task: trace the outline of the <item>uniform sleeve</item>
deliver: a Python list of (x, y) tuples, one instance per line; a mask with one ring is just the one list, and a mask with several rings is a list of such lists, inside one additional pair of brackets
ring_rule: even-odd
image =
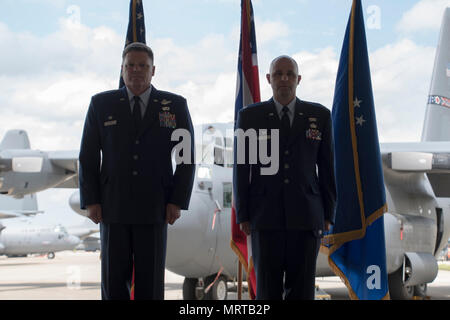
[(98, 204), (101, 202), (100, 185), (100, 153), (101, 149), (98, 122), (96, 118), (93, 99), (91, 101), (86, 117), (84, 125), (79, 156), (79, 171), (80, 205), (81, 209), (86, 209), (87, 206), (93, 204)]
[(324, 208), (324, 219), (329, 221), (334, 224), (335, 214), (336, 191), (334, 163), (334, 146), (331, 116), (330, 112), (327, 109), (327, 115), (322, 134), (322, 141), (320, 145), (318, 160), (318, 172), (319, 184), (322, 196)]
[[(186, 100), (183, 97), (181, 104), (181, 108), (180, 115), (177, 120), (177, 129), (185, 129), (182, 131), (183, 141), (181, 142), (177, 141), (174, 147), (181, 146), (185, 148), (180, 150), (176, 149), (175, 154), (179, 154), (180, 159), (187, 159), (187, 161), (177, 161), (176, 168), (173, 179), (173, 189), (168, 202), (178, 205), (181, 209), (186, 210), (188, 209), (194, 181), (195, 173), (195, 164), (194, 160), (195, 154), (194, 155), (195, 150), (194, 131), (191, 119)], [(185, 155), (184, 151), (191, 153)], [(187, 142), (183, 139), (188, 139)]]

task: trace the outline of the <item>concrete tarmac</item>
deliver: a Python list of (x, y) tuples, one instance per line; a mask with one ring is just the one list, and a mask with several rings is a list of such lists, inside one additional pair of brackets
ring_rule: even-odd
[[(99, 252), (94, 253), (79, 251), (75, 252), (67, 251), (56, 253), (56, 257), (50, 261), (46, 256), (35, 256), (23, 258), (8, 258), (4, 256), (0, 256), (0, 300), (97, 300), (101, 298), (100, 289), (100, 265)], [(450, 300), (450, 271), (440, 270), (436, 279), (428, 285), (428, 294), (430, 300)], [(316, 278), (316, 284), (323, 290), (329, 294), (333, 300), (349, 300), (347, 290), (338, 277), (328, 277), (326, 278)], [(166, 270), (165, 299), (170, 300), (182, 300), (182, 291), (183, 277)], [(236, 299), (236, 293), (230, 292), (228, 299)], [(248, 299), (248, 293), (243, 293), (244, 299)]]

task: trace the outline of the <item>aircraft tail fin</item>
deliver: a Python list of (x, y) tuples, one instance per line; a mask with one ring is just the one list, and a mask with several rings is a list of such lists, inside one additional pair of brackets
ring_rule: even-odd
[(440, 32), (439, 42), (437, 47), (433, 72), (430, 90), (421, 141), (450, 141), (450, 57), (450, 7), (447, 7), (444, 14)]
[(1, 143), (0, 144), (0, 150), (9, 149), (30, 149), (30, 144), (27, 133), (25, 130), (19, 130), (15, 129), (17, 130), (11, 130), (7, 131)]

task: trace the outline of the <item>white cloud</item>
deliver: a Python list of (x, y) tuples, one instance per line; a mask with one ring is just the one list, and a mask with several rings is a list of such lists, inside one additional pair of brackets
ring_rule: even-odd
[[(27, 33), (13, 32), (5, 25), (0, 23), (0, 41), (3, 45), (1, 53), (0, 96), (0, 138), (9, 129), (20, 128), (28, 130), (33, 147), (45, 150), (68, 149), (78, 149), (86, 110), (91, 96), (97, 92), (117, 88), (118, 82), (120, 59), (124, 38), (107, 27), (90, 28), (67, 19), (61, 19), (59, 29), (51, 34), (41, 37)], [(236, 80), (237, 52), (239, 28), (235, 26), (228, 35), (208, 34), (197, 42), (183, 47), (170, 39), (154, 39), (151, 44), (155, 52), (156, 75), (153, 82), (157, 88), (178, 93), (186, 97), (195, 124), (206, 122), (230, 122), (233, 118)], [(435, 49), (421, 47), (408, 40), (403, 40), (375, 51), (371, 56), (372, 76), (381, 141), (419, 140)], [(319, 102), (331, 109), (339, 55), (334, 48), (329, 47), (312, 52), (302, 51), (291, 54), (299, 62), (302, 79), (298, 92), (300, 98)], [(260, 69), (261, 99), (271, 98), (271, 89), (264, 78), (269, 64), (275, 55), (288, 53), (290, 30), (283, 22), (265, 20), (258, 22), (257, 32)]]
[(256, 19), (255, 24), (257, 40), (258, 40), (258, 45), (265, 45), (270, 42), (279, 41), (284, 38), (288, 37), (290, 33), (290, 30), (287, 24), (281, 21), (273, 21), (267, 20), (267, 21)]
[(435, 48), (420, 46), (409, 40), (402, 40), (394, 44), (386, 46), (374, 52), (370, 57), (374, 97), (377, 114), (377, 119), (380, 137), (380, 141), (390, 142), (397, 141), (416, 141), (420, 140), (433, 66), (435, 52)]
[(1, 66), (0, 85), (2, 89), (0, 93), (0, 111), (2, 115), (0, 119), (0, 133), (2, 137), (6, 130), (18, 128), (27, 130), (34, 147), (42, 149), (77, 149), (86, 110), (91, 96), (97, 92), (107, 90), (117, 86), (120, 69), (120, 53), (122, 49), (117, 34), (105, 27), (91, 29), (79, 24), (73, 24), (69, 19), (61, 19), (59, 30), (44, 37), (35, 36), (29, 33), (12, 32), (6, 25), (0, 23), (0, 41), (5, 45), (0, 55)]
[[(396, 43), (387, 45), (370, 54), (371, 76), (380, 142), (420, 141), (422, 129), (435, 52), (435, 48), (420, 46), (410, 40), (405, 39)], [(301, 99), (318, 102), (331, 109), (332, 107), (339, 55), (332, 47), (310, 52), (304, 51), (293, 54), (299, 66), (302, 77), (297, 93)], [(271, 96), (270, 87), (261, 81), (262, 96), (266, 99)]]
[(420, 30), (428, 29), (435, 30), (439, 30), (444, 12), (446, 7), (450, 7), (450, 0), (421, 0), (416, 4), (408, 11), (404, 13), (400, 21), (397, 26), (397, 30), (408, 33), (414, 32)]
[(338, 61), (339, 57), (333, 48), (328, 47), (319, 51), (311, 52), (302, 51), (293, 55), (299, 65), (299, 72), (302, 76), (299, 88), (299, 95), (305, 100), (309, 100), (321, 103), (331, 109), (332, 105), (336, 75), (338, 67)]

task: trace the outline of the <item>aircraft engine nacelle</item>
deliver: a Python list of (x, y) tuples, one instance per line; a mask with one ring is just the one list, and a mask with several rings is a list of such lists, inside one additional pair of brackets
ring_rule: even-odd
[(0, 153), (0, 172), (9, 172), (9, 171), (21, 173), (34, 173), (41, 172), (43, 165), (44, 160), (43, 155), (40, 151), (30, 150), (14, 150), (13, 152), (10, 150), (5, 150)]
[(21, 197), (27, 194), (35, 193), (54, 186), (58, 185), (66, 179), (71, 177), (64, 169), (53, 165), (49, 159), (47, 153), (37, 150), (17, 150), (12, 149), (0, 151), (0, 193), (16, 197)]
[(69, 205), (73, 211), (82, 216), (87, 217), (87, 210), (82, 210), (80, 207), (80, 195), (78, 190), (77, 190), (70, 196), (69, 201)]
[(403, 268), (404, 280), (404, 284), (407, 286), (413, 286), (421, 284), (428, 283), (432, 282), (436, 277), (438, 273), (438, 266), (437, 262), (435, 258), (431, 253), (419, 252), (406, 252), (405, 255)]

